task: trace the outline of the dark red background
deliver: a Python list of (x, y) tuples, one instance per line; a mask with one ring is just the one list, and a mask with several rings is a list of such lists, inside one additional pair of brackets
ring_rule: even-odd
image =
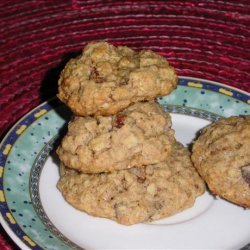
[[(58, 75), (69, 58), (78, 55), (87, 41), (96, 40), (107, 40), (117, 45), (126, 45), (135, 49), (151, 49), (165, 56), (176, 69), (179, 75), (198, 77), (216, 81), (250, 92), (250, 0), (226, 1), (217, 0), (189, 1), (150, 1), (82, 0), (0, 0), (0, 7), (0, 138), (2, 138), (9, 128), (22, 116), (36, 106), (56, 94)], [(0, 237), (0, 249), (12, 249), (16, 247), (2, 230)]]

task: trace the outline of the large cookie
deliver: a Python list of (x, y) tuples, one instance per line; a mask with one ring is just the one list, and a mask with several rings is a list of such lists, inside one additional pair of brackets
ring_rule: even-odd
[(153, 164), (166, 160), (172, 150), (172, 145), (175, 141), (174, 132), (171, 128), (171, 119), (169, 114), (163, 111), (160, 105), (154, 102), (145, 102), (141, 103), (136, 103), (118, 114), (111, 116), (83, 117), (76, 117), (68, 124), (68, 132), (62, 140), (61, 145), (58, 147), (57, 152), (60, 159), (66, 166), (87, 173), (93, 173), (106, 172), (114, 170), (130, 168), (134, 166), (140, 167), (144, 165)]
[(105, 42), (92, 42), (85, 47), (82, 54), (76, 58), (70, 60), (62, 72), (59, 81), (58, 98), (70, 107), (75, 114), (80, 116), (93, 115), (107, 115), (114, 114), (127, 107), (131, 104), (139, 101), (148, 100), (152, 100), (158, 96), (162, 96), (168, 94), (176, 87), (177, 81), (177, 77), (174, 70), (164, 58), (151, 51), (147, 50), (136, 52), (124, 46), (120, 46), (116, 47)]
[(246, 116), (244, 117), (236, 117), (224, 118), (210, 125), (204, 129), (198, 139), (194, 142), (192, 152), (193, 150), (192, 159), (195, 166), (200, 174), (207, 183), (211, 192), (239, 205), (250, 208), (250, 116)]
[(142, 168), (133, 168), (126, 170), (114, 171), (109, 173), (91, 174), (84, 174), (61, 166), (61, 177), (57, 185), (66, 201), (76, 208), (94, 216), (109, 218), (122, 224), (129, 225), (142, 222), (157, 220), (172, 215), (192, 206), (197, 196), (201, 195), (205, 189), (204, 183), (194, 168), (191, 161), (189, 151), (179, 144), (176, 144), (169, 158), (164, 162), (159, 163), (155, 165), (149, 165)]

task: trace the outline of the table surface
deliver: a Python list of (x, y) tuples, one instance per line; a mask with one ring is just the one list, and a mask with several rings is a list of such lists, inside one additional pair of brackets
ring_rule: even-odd
[[(0, 140), (18, 119), (42, 102), (54, 96), (57, 92), (57, 82), (59, 74), (68, 60), (80, 53), (83, 47), (87, 42), (95, 40), (106, 40), (116, 45), (125, 45), (135, 49), (151, 49), (166, 57), (170, 63), (175, 67), (178, 75), (197, 77), (212, 80), (250, 92), (250, 0), (226, 1), (218, 0), (162, 1), (102, 0), (11, 0), (1, 0), (0, 5), (0, 65)], [(0, 249), (18, 249), (1, 227), (0, 232)]]

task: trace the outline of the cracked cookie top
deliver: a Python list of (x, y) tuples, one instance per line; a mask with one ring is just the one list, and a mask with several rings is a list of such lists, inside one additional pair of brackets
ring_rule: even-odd
[(84, 174), (61, 165), (61, 177), (57, 185), (65, 199), (73, 206), (94, 216), (109, 218), (122, 224), (129, 225), (142, 222), (157, 220), (172, 215), (192, 206), (197, 196), (201, 195), (205, 191), (205, 186), (203, 181), (198, 174), (192, 164), (189, 151), (180, 144), (176, 143), (172, 152), (166, 161), (153, 165), (148, 165), (142, 168), (134, 168), (123, 170), (114, 171), (109, 173), (89, 174)]
[(235, 117), (223, 118), (203, 129), (200, 135), (193, 145), (192, 152), (192, 159), (196, 168), (205, 181), (206, 181), (211, 192), (239, 205), (250, 208), (250, 116), (243, 116), (241, 117)]
[(93, 42), (86, 45), (81, 55), (69, 61), (62, 72), (59, 81), (58, 98), (66, 104), (75, 114), (80, 116), (95, 115), (108, 115), (117, 113), (135, 102), (146, 100), (152, 100), (159, 96), (167, 95), (177, 86), (177, 77), (173, 68), (169, 64), (165, 58), (149, 50), (144, 50), (137, 52), (130, 49), (124, 46), (120, 46), (116, 47), (105, 42)]
[(68, 131), (57, 150), (57, 153), (61, 161), (68, 167), (76, 169), (83, 172), (90, 173), (108, 172), (113, 170), (130, 168), (134, 166), (141, 167), (144, 165), (153, 164), (166, 160), (172, 149), (172, 145), (175, 143), (174, 132), (171, 128), (171, 119), (169, 114), (163, 111), (160, 105), (154, 102), (142, 102), (133, 105), (121, 112), (112, 116), (82, 117), (76, 117), (68, 124)]

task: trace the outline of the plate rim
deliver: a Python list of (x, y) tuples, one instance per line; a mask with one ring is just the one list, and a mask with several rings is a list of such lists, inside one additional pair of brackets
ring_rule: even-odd
[[(1, 140), (0, 144), (0, 148), (2, 148), (4, 144), (4, 143), (10, 135), (15, 129), (18, 125), (33, 113), (40, 108), (46, 105), (48, 105), (49, 109), (47, 109), (47, 112), (51, 111), (54, 108), (49, 104), (54, 101), (58, 101), (58, 100), (55, 95), (54, 97), (48, 99), (48, 100), (44, 101), (30, 110), (30, 111), (25, 114), (15, 122), (3, 137)], [(180, 75), (179, 77), (178, 75), (178, 80), (184, 79), (185, 80), (195, 81), (200, 82), (204, 82), (225, 88), (227, 90), (233, 90), (237, 92), (241, 93), (245, 95), (249, 98), (245, 103), (250, 105), (250, 93), (244, 90), (215, 81), (189, 76), (184, 76)], [(11, 228), (8, 223), (4, 218), (2, 212), (2, 210), (0, 210), (0, 223), (5, 231), (9, 237), (17, 246), (21, 247), (21, 249), (32, 249), (25, 243), (21, 240)], [(188, 86), (186, 87), (193, 87), (201, 89), (203, 89), (202, 87)], [(214, 91), (220, 94), (224, 94), (217, 91)], [(1, 182), (3, 183), (3, 176)], [(39, 247), (41, 246), (37, 245), (35, 246)], [(25, 233), (25, 235), (30, 236)], [(4, 198), (5, 196), (3, 192)]]
[(184, 76), (181, 75), (177, 77), (179, 78), (192, 79), (199, 81), (204, 81), (212, 84), (221, 86), (226, 88), (227, 89), (231, 89), (246, 95), (250, 98), (250, 93), (244, 90), (239, 89), (239, 88), (224, 84), (224, 83), (219, 82), (211, 80), (207, 80), (207, 79), (200, 78), (189, 76)]

